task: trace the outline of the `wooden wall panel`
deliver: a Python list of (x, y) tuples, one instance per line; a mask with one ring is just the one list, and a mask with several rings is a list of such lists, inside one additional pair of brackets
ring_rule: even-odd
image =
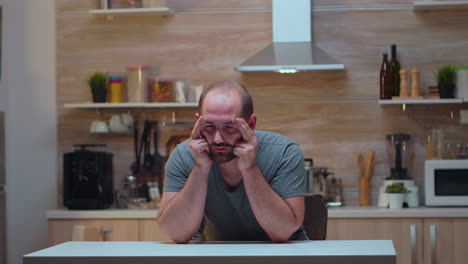
[[(338, 1), (315, 1), (315, 6), (363, 6), (363, 10), (336, 9), (331, 11), (314, 12), (314, 39), (318, 45), (345, 65), (346, 71), (312, 71), (289, 75), (270, 73), (237, 73), (232, 68), (271, 43), (271, 14), (269, 1), (203, 1), (167, 0), (168, 4), (180, 12), (168, 17), (141, 16), (115, 17), (111, 20), (86, 14), (83, 10), (95, 8), (96, 2), (57, 0), (57, 87), (59, 157), (77, 143), (108, 143), (107, 150), (114, 153), (115, 187), (126, 173), (134, 157), (131, 135), (97, 135), (88, 133), (91, 121), (101, 117), (93, 110), (64, 109), (63, 103), (89, 101), (91, 97), (85, 79), (93, 71), (124, 72), (127, 64), (157, 64), (160, 75), (185, 79), (189, 82), (207, 85), (217, 80), (232, 79), (243, 83), (252, 93), (258, 118), (258, 129), (269, 130), (290, 136), (300, 144), (306, 157), (313, 157), (317, 166), (327, 166), (344, 180), (345, 204), (357, 205), (357, 155), (372, 148), (377, 151), (376, 166), (372, 181), (372, 203), (376, 205), (376, 192), (381, 182), (388, 174), (389, 166), (386, 160), (385, 134), (403, 132), (412, 134), (415, 153), (413, 175), (421, 188), (423, 184), (422, 169), (425, 156), (425, 136), (432, 127), (445, 127), (448, 141), (468, 143), (468, 126), (457, 125), (458, 110), (464, 106), (408, 106), (404, 113), (400, 106), (379, 106), (378, 78), (382, 53), (389, 50), (392, 43), (398, 44), (398, 55), (403, 68), (418, 67), (421, 71), (422, 88), (434, 84), (432, 71), (444, 63), (468, 64), (468, 38), (465, 33), (468, 22), (467, 11), (416, 13), (409, 9), (377, 10), (371, 6), (380, 5), (409, 4), (409, 1), (368, 0)], [(192, 120), (196, 109), (174, 110), (130, 110), (142, 119), (146, 117), (161, 119), (175, 111), (179, 122)], [(164, 144), (171, 136), (189, 134), (191, 126), (173, 127), (161, 126), (160, 153), (165, 154)], [(103, 119), (107, 120), (119, 111), (104, 111)], [(61, 162), (59, 168), (59, 194), (61, 194)], [(454, 119), (450, 119), (450, 112), (454, 112)]]

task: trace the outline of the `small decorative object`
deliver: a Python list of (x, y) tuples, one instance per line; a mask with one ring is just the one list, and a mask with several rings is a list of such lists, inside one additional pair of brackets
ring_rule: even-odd
[(411, 96), (413, 98), (422, 98), (420, 95), (420, 74), (418, 69), (417, 68), (413, 68), (411, 71), (412, 76), (411, 79), (412, 83)]
[(101, 0), (100, 3), (101, 10), (102, 9), (107, 9), (111, 8), (111, 0)]
[(385, 191), (388, 195), (389, 207), (392, 209), (401, 209), (403, 205), (404, 199), (407, 192), (407, 190), (402, 183), (394, 183), (389, 185), (388, 185), (385, 190)]
[(89, 77), (87, 81), (92, 93), (93, 102), (97, 103), (102, 102), (106, 102), (107, 94), (107, 76), (105, 73), (101, 72), (96, 72), (89, 76)]
[(400, 72), (400, 97), (407, 97), (409, 96), (408, 85), (408, 71), (404, 69), (401, 69)]
[(431, 98), (440, 98), (439, 91), (439, 87), (437, 86), (428, 86), (429, 96)]
[(445, 65), (440, 67), (439, 67), (435, 73), (434, 74), (435, 79), (439, 88), (440, 99), (441, 98), (454, 98), (454, 94), (456, 81), (456, 68), (451, 65)]
[(131, 8), (141, 8), (142, 6), (142, 0), (126, 0), (127, 4), (128, 7)]

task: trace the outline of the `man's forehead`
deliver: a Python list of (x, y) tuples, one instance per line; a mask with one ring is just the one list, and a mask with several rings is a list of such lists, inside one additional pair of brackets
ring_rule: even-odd
[(204, 118), (204, 123), (207, 124), (234, 124), (234, 119), (215, 120), (212, 120)]

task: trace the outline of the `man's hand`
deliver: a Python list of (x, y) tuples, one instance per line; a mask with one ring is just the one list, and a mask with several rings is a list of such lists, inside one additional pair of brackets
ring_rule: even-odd
[(241, 118), (235, 118), (235, 124), (237, 128), (238, 128), (242, 135), (242, 139), (236, 143), (234, 150), (234, 154), (238, 157), (238, 163), (237, 165), (240, 171), (247, 169), (253, 168), (257, 166), (256, 161), (256, 156), (257, 150), (258, 140), (256, 136), (245, 120)]
[(203, 138), (201, 133), (201, 129), (203, 122), (203, 116), (200, 116), (195, 124), (190, 137), (189, 146), (191, 150), (193, 156), (195, 160), (195, 166), (206, 168), (211, 168), (212, 161), (209, 155), (210, 150), (209, 145), (205, 138)]

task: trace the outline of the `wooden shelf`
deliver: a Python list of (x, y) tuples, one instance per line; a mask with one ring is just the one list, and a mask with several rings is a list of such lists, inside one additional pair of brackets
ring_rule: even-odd
[(193, 108), (198, 107), (198, 103), (194, 102), (190, 103), (163, 102), (165, 103), (72, 103), (64, 104), (64, 108), (73, 108), (88, 109), (111, 108)]
[(413, 10), (421, 11), (432, 10), (449, 10), (458, 9), (456, 10), (464, 9), (468, 9), (468, 1), (451, 1), (433, 0), (431, 1), (414, 1), (413, 4)]
[(169, 8), (165, 7), (157, 7), (153, 8), (126, 8), (104, 9), (97, 9), (89, 10), (88, 13), (95, 15), (113, 16), (116, 15), (146, 15), (144, 14), (151, 15), (158, 15), (162, 16), (166, 15), (170, 15), (173, 13), (172, 12)]
[(461, 104), (463, 103), (463, 99), (459, 98), (454, 98), (452, 99), (408, 99), (388, 100), (379, 100), (379, 104), (388, 104), (386, 105), (393, 104), (443, 104)]

